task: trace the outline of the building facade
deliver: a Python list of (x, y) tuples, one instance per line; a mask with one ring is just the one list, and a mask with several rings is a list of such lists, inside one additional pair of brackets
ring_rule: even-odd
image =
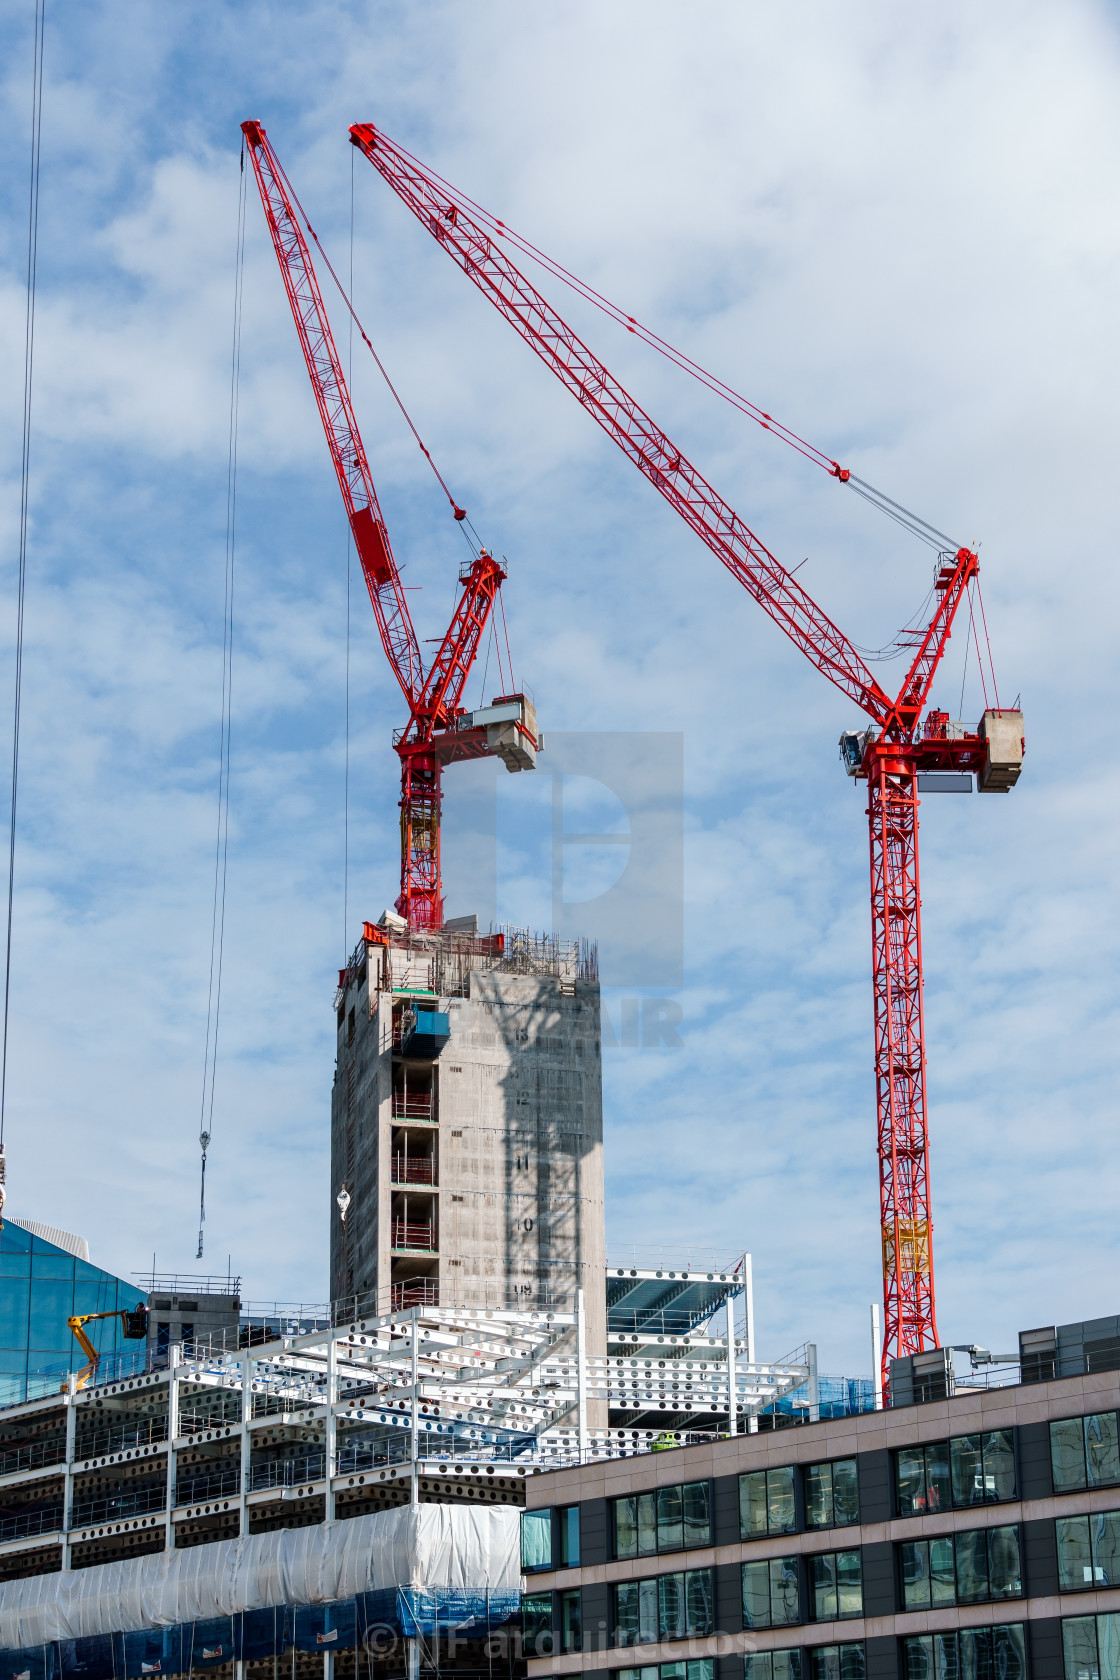
[[(60, 1379), (86, 1365), (86, 1358), (67, 1326), (70, 1315), (120, 1311), (144, 1302), (145, 1291), (91, 1264), (84, 1240), (35, 1221), (16, 1221), (9, 1216), (0, 1227), (0, 1405), (10, 1405), (58, 1389)], [(123, 1340), (119, 1317), (90, 1323), (86, 1333), (103, 1358), (144, 1364), (143, 1349)], [(53, 1240), (40, 1233), (49, 1231)]]
[(606, 1352), (600, 1010), (594, 951), (544, 937), (507, 931), (480, 937), (469, 926), (426, 935), (366, 923), (365, 936), (340, 982), (337, 1010), (338, 1052), (332, 1101), (331, 1299), (354, 1299), (362, 1311), (385, 1313), (415, 1305), (574, 1310), (578, 1291), (584, 1290), (588, 1346)]
[(529, 1676), (589, 1674), (628, 1680), (1115, 1680), (1120, 1673), (1120, 1381), (1116, 1370), (1093, 1371), (1090, 1358), (1077, 1376), (957, 1392), (947, 1399), (540, 1474), (526, 1485), (524, 1631)]

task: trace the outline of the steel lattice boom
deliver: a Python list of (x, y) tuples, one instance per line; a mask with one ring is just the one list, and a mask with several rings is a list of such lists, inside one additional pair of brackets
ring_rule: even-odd
[(333, 339), (307, 242), (300, 227), (287, 179), (260, 122), (249, 121), (242, 124), (251, 162), (383, 646), (410, 709), (409, 724), (393, 742), (401, 762), (401, 890), (396, 909), (415, 927), (440, 927), (443, 917), (440, 835), (442, 766), (459, 759), (499, 754), (511, 770), (532, 766), (537, 748), (535, 719), (523, 696), (501, 696), (507, 708), (520, 706), (520, 716), (503, 730), (485, 714), (465, 714), (460, 702), (506, 571), (485, 550), (460, 572), (461, 595), (433, 663), (426, 672), (338, 353)]
[[(1023, 753), (1020, 713), (990, 709), (979, 731), (950, 725), (946, 714), (932, 713), (920, 724), (957, 613), (979, 571), (976, 555), (964, 548), (941, 555), (935, 584), (936, 608), (924, 632), (901, 634), (894, 648), (913, 648), (911, 665), (894, 700), (885, 692), (851, 642), (631, 396), (494, 241), (502, 226), (368, 122), (351, 127), (351, 140), (448, 254), (818, 670), (866, 713), (876, 727), (841, 739), (849, 774), (867, 781), (871, 871), (876, 1086), (885, 1315), (884, 1361), (936, 1345), (923, 1014), (916, 780), (920, 771), (972, 771), (988, 791), (1005, 791), (1018, 777)], [(848, 476), (832, 463), (833, 477)]]

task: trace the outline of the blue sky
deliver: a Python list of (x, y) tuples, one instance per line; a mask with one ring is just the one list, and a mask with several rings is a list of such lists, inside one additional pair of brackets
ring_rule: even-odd
[[(1028, 768), (1012, 797), (924, 802), (923, 873), (936, 1259), (942, 1339), (1009, 1344), (1018, 1328), (1116, 1311), (1116, 1099), (1115, 430), (1120, 54), (1115, 10), (1086, 0), (900, 10), (892, 4), (567, 4), (116, 4), (48, 11), (33, 478), (9, 1109), (11, 1209), (84, 1232), (98, 1265), (192, 1270), (218, 747), (228, 382), (240, 120), (262, 118), (331, 253), (348, 264), (353, 178), (355, 300), (454, 491), (511, 573), (504, 593), (518, 674), (533, 685), (545, 731), (654, 731), (683, 736), (685, 790), (683, 1047), (606, 1055), (608, 1240), (754, 1254), (760, 1343), (772, 1355), (815, 1336), (824, 1370), (867, 1370), (867, 1305), (879, 1292), (864, 802), (836, 763), (838, 732), (857, 720), (487, 307), (346, 143), (351, 121), (373, 119), (528, 237), (852, 468), (979, 550), (1003, 697), (1023, 694)], [(251, 1298), (318, 1299), (325, 1293), (333, 979), (346, 943), (395, 896), (397, 696), (360, 589), (352, 595), (350, 928), (341, 917), (347, 532), (259, 207), (250, 199), (245, 274), (228, 923), (206, 1263), (242, 1271)], [(770, 546), (861, 646), (886, 643), (928, 590), (928, 553), (574, 300), (562, 309)], [(0, 693), (11, 692), (32, 4), (3, 21), (0, 577)], [(462, 540), (374, 374), (357, 364), (355, 401), (422, 638), (445, 628)], [(500, 911), (516, 918), (540, 903), (540, 788), (503, 786)], [(953, 644), (937, 701), (958, 710), (962, 648)], [(978, 715), (981, 695), (966, 681), (962, 715)]]

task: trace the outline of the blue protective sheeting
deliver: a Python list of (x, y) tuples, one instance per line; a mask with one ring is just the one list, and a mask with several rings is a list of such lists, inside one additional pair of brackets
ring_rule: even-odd
[(125, 1633), (118, 1641), (123, 1648), (123, 1660), (118, 1663), (115, 1680), (144, 1680), (144, 1676), (182, 1673), (185, 1666), (182, 1657), (182, 1628), (176, 1627)]
[(520, 1594), (496, 1593), (446, 1589), (440, 1591), (409, 1588), (398, 1589), (397, 1608), (399, 1631), (408, 1637), (449, 1632), (482, 1634), (498, 1627), (520, 1614)]
[(235, 1630), (237, 1617), (219, 1617), (186, 1625), (181, 1630), (183, 1647), (182, 1652), (183, 1665), (187, 1670), (212, 1668), (229, 1662), (235, 1658)]
[(47, 1648), (57, 1650), (59, 1657), (59, 1673), (66, 1680), (114, 1680), (115, 1670), (114, 1640), (120, 1636), (101, 1634), (70, 1640), (60, 1641), (57, 1646)]
[(293, 1650), (321, 1653), (363, 1645), (376, 1648), (378, 1636), (430, 1637), (449, 1633), (480, 1637), (520, 1617), (520, 1593), (454, 1589), (385, 1588), (326, 1604), (266, 1608), (164, 1628), (84, 1637), (27, 1649), (0, 1651), (0, 1680), (147, 1680), (148, 1676), (182, 1675), (225, 1665), (233, 1660), (273, 1659)]
[(297, 1607), (294, 1611), (294, 1646), (301, 1651), (324, 1651), (354, 1646), (357, 1635), (357, 1608), (355, 1600), (345, 1600), (332, 1604)]
[(290, 1610), (286, 1607), (271, 1607), (245, 1612), (233, 1619), (237, 1630), (239, 1660), (252, 1661), (280, 1655), (290, 1644)]
[(11, 1651), (0, 1653), (0, 1680), (55, 1680), (56, 1668), (56, 1650), (52, 1645), (31, 1651)]

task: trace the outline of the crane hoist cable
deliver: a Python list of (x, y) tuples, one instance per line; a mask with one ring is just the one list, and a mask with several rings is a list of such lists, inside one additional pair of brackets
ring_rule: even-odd
[(200, 1213), (196, 1259), (203, 1257), (207, 1155), (212, 1137), (219, 1032), (228, 869), (232, 687), (240, 366), (247, 186), (242, 145), (238, 202), (231, 360), (223, 619), (223, 651), (219, 772), (207, 1018), (199, 1128), (200, 1162)]
[(31, 427), (35, 326), (45, 24), (45, 0), (36, 0), (34, 18), (30, 165), (28, 217), (25, 322), (25, 340), (16, 625), (9, 838), (9, 860), (2, 1042), (0, 1049), (0, 1224), (5, 1200), (6, 1167), (5, 1136), (14, 899), (14, 870), (16, 846), (23, 647), (29, 524)]

